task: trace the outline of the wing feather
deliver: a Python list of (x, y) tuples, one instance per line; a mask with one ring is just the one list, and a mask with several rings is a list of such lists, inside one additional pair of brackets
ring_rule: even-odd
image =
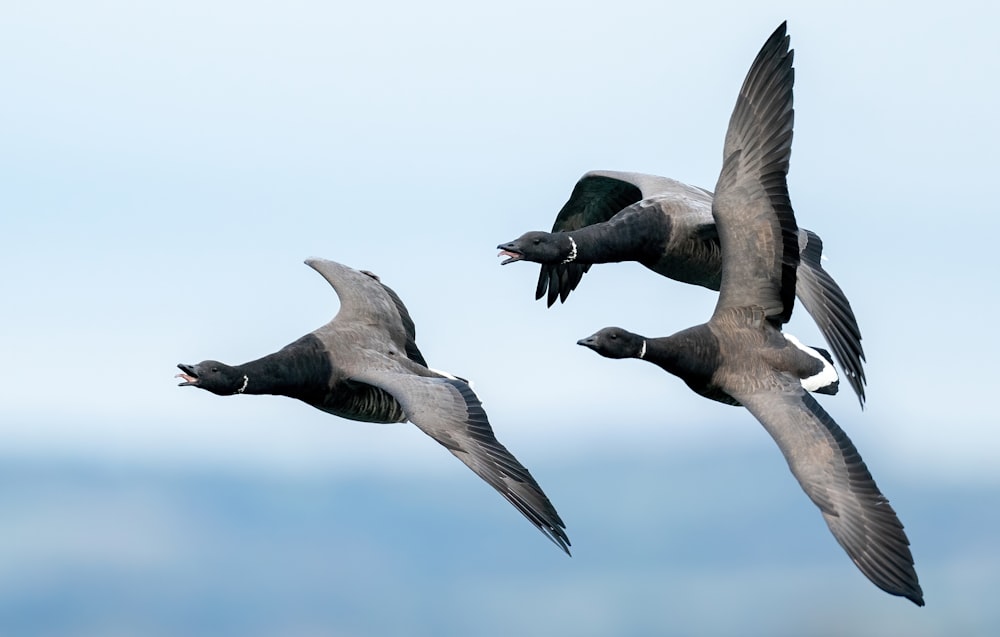
[(565, 532), (565, 526), (554, 507), (530, 473), (496, 438), (482, 404), (469, 385), (461, 379), (382, 372), (357, 375), (354, 379), (382, 388), (399, 401), (409, 421), (446, 448), (496, 490), (537, 528), (568, 554), (570, 542)]
[(831, 532), (863, 574), (877, 586), (889, 593), (905, 597), (919, 605), (923, 605), (922, 591), (915, 570), (907, 536), (894, 510), (880, 491), (856, 448), (845, 433), (795, 378), (782, 374), (777, 381), (781, 390), (765, 389), (753, 392), (730, 391), (761, 423), (775, 441), (804, 491), (819, 508)]
[(779, 325), (789, 320), (794, 303), (795, 271), (799, 261), (798, 230), (788, 195), (786, 179), (790, 154), (794, 113), (792, 106), (792, 89), (794, 81), (793, 54), (788, 48), (789, 42), (783, 23), (766, 42), (751, 67), (737, 100), (726, 136), (723, 167), (715, 190), (713, 213), (719, 232), (723, 260), (722, 281), (716, 312), (730, 307), (761, 306), (771, 321)]
[(797, 273), (796, 293), (803, 306), (812, 317), (826, 340), (863, 407), (865, 400), (865, 384), (866, 380), (863, 364), (865, 356), (861, 343), (861, 332), (849, 301), (840, 287), (823, 268), (821, 262), (823, 243), (816, 234), (806, 230), (800, 230), (801, 261)]

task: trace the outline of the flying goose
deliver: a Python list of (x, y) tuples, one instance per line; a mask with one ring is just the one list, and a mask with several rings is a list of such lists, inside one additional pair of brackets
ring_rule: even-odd
[(340, 299), (340, 310), (330, 322), (273, 353), (235, 367), (209, 359), (195, 365), (179, 364), (181, 385), (197, 387), (222, 396), (242, 394), (270, 394), (296, 398), (316, 408), (347, 419), (377, 423), (393, 423), (409, 421), (446, 448), (495, 489), (545, 535), (568, 554), (570, 542), (558, 513), (530, 473), (496, 438), (479, 399), (464, 379), (428, 368), (415, 342), (415, 325), (400, 298), (374, 274), (315, 257), (305, 262), (328, 281)]
[[(522, 260), (542, 264), (536, 291), (536, 300), (546, 295), (549, 307), (558, 299), (564, 301), (593, 264), (636, 261), (659, 274), (675, 280), (716, 290), (720, 289), (723, 260), (718, 229), (712, 215), (713, 193), (672, 179), (647, 174), (601, 170), (588, 172), (578, 181), (570, 197), (557, 216), (551, 233), (532, 231), (498, 246), (504, 265)], [(865, 401), (864, 353), (858, 324), (846, 295), (821, 264), (823, 245), (821, 239), (810, 230), (798, 229), (798, 243), (801, 257), (795, 291), (833, 351), (862, 407)]]
[(903, 525), (875, 482), (850, 439), (807, 391), (807, 385), (825, 384), (835, 372), (823, 356), (780, 331), (791, 315), (796, 291), (796, 271), (800, 257), (799, 234), (786, 183), (793, 128), (792, 90), (794, 71), (784, 22), (766, 42), (750, 69), (738, 97), (725, 140), (723, 161), (712, 208), (723, 256), (719, 300), (709, 321), (663, 338), (647, 338), (619, 328), (606, 328), (577, 342), (608, 358), (641, 358), (681, 378), (697, 393), (720, 400), (731, 399), (748, 408), (775, 440), (802, 488), (819, 508), (832, 533), (864, 575), (885, 592), (905, 597), (921, 607), (924, 601)]

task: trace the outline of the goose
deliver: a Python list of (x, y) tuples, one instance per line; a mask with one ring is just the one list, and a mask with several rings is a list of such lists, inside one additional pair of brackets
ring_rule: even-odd
[(792, 92), (794, 73), (785, 22), (766, 42), (748, 72), (732, 114), (724, 145), (723, 162), (712, 206), (722, 252), (721, 286), (717, 304), (709, 321), (662, 338), (648, 338), (617, 327), (605, 328), (577, 343), (611, 359), (634, 358), (648, 361), (681, 378), (697, 393), (726, 403), (729, 398), (749, 410), (776, 442), (800, 486), (820, 510), (830, 530), (860, 571), (881, 589), (923, 606), (923, 596), (903, 526), (847, 435), (808, 391), (807, 385), (827, 383), (835, 370), (823, 356), (780, 330), (792, 313), (800, 254), (797, 225), (788, 194), (787, 177), (793, 129)]
[[(593, 264), (635, 261), (667, 278), (719, 291), (724, 260), (718, 230), (712, 215), (713, 192), (665, 177), (631, 172), (599, 170), (586, 173), (576, 184), (568, 201), (563, 205), (550, 232), (530, 231), (515, 240), (498, 245), (503, 265), (523, 261), (541, 264), (535, 299), (546, 296), (549, 308), (559, 299), (564, 302)], [(813, 318), (836, 357), (863, 409), (866, 380), (860, 329), (846, 294), (822, 265), (823, 244), (820, 237), (807, 229), (797, 230), (800, 256), (796, 292), (805, 309)]]
[(496, 439), (481, 402), (465, 379), (429, 368), (415, 341), (415, 325), (399, 296), (370, 272), (360, 271), (327, 259), (311, 258), (304, 262), (326, 279), (340, 299), (340, 310), (330, 322), (271, 354), (240, 365), (229, 365), (210, 359), (197, 364), (179, 364), (181, 385), (196, 387), (221, 396), (248, 394), (269, 394), (295, 398), (325, 412), (348, 419), (374, 423), (411, 422), (453, 454), (502, 495), (537, 528), (569, 555), (570, 542), (560, 516), (528, 470)]

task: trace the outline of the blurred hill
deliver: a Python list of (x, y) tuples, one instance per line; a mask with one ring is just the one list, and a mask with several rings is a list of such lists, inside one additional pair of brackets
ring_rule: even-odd
[(370, 635), (815, 635), (860, 634), (872, 635), (999, 634), (1000, 551), (996, 544), (998, 487), (938, 489), (879, 480), (907, 527), (928, 605), (923, 610), (881, 592), (859, 574), (827, 531), (819, 514), (798, 488), (777, 453), (732, 450), (715, 453), (657, 453), (598, 464), (577, 462), (531, 468), (566, 520), (575, 557), (564, 557), (488, 487), (465, 471), (427, 477), (366, 472), (335, 476), (291, 476), (265, 472), (12, 457), (0, 461), (0, 634), (21, 636)]

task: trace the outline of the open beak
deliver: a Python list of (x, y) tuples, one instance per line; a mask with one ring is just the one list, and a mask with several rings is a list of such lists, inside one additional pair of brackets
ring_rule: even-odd
[(196, 386), (198, 383), (197, 371), (195, 366), (184, 364), (178, 364), (177, 367), (183, 372), (174, 376), (177, 378), (181, 378), (184, 380), (177, 386)]
[(502, 244), (496, 247), (501, 251), (497, 255), (509, 257), (500, 263), (504, 265), (518, 261), (523, 260), (524, 257), (522, 253), (518, 251), (515, 244), (517, 242), (511, 242), (506, 244)]

